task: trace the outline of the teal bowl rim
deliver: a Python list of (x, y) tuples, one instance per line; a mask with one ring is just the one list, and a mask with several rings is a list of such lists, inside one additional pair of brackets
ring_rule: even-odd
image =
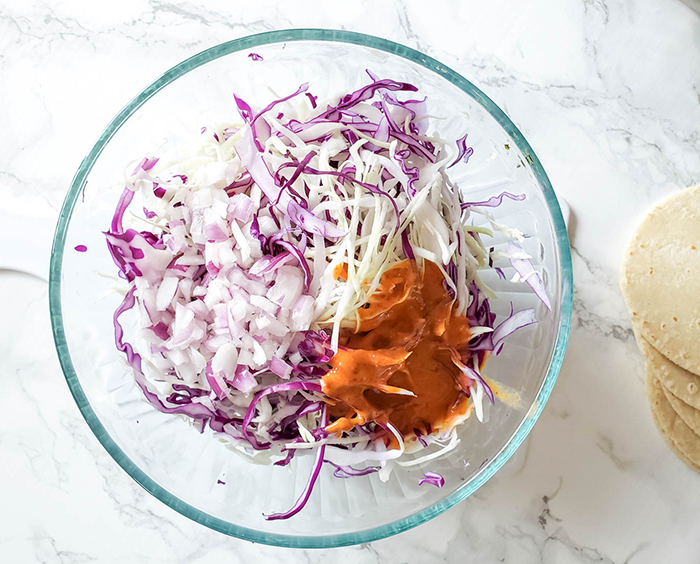
[[(223, 43), (196, 54), (170, 69), (133, 99), (109, 124), (78, 168), (61, 210), (53, 243), (50, 267), (49, 298), (52, 329), (59, 360), (70, 390), (85, 420), (99, 441), (120, 467), (147, 491), (164, 503), (183, 515), (214, 530), (245, 540), (276, 546), (300, 548), (330, 548), (370, 542), (403, 532), (436, 517), (476, 491), (508, 460), (529, 433), (551, 393), (563, 360), (571, 324), (573, 279), (569, 242), (563, 217), (551, 184), (538, 158), (522, 134), (501, 109), (478, 88), (453, 70), (434, 59), (411, 48), (377, 37), (348, 31), (315, 29), (295, 29), (261, 33)], [(150, 478), (132, 462), (112, 439), (92, 409), (81, 386), (69, 354), (62, 317), (61, 294), (61, 270), (67, 231), (71, 216), (87, 177), (106, 144), (135, 111), (160, 90), (188, 72), (211, 61), (231, 53), (269, 44), (303, 40), (347, 43), (369, 47), (402, 57), (437, 73), (469, 95), (491, 114), (512, 139), (529, 163), (541, 187), (553, 221), (561, 271), (561, 314), (554, 352), (545, 380), (526, 418), (503, 450), (485, 466), (477, 476), (445, 499), (413, 515), (383, 526), (357, 532), (323, 536), (304, 536), (268, 533), (232, 524), (201, 511), (177, 498)]]

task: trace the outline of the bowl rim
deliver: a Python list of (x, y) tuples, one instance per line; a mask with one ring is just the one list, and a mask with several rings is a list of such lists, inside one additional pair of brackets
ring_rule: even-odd
[[(403, 532), (438, 516), (476, 491), (508, 460), (528, 435), (550, 396), (562, 363), (569, 335), (573, 305), (573, 275), (568, 235), (560, 207), (550, 182), (536, 154), (519, 130), (500, 108), (475, 85), (442, 63), (416, 50), (382, 38), (350, 31), (303, 28), (260, 33), (222, 43), (201, 52), (172, 67), (129, 102), (108, 125), (78, 168), (61, 209), (53, 242), (49, 281), (49, 300), (52, 329), (59, 360), (71, 393), (86, 422), (98, 440), (119, 466), (147, 491), (159, 500), (186, 517), (212, 529), (244, 540), (276, 546), (300, 548), (330, 548), (370, 542)], [(71, 216), (88, 175), (102, 151), (112, 137), (136, 110), (160, 90), (188, 72), (225, 55), (261, 46), (292, 41), (336, 42), (364, 46), (399, 56), (437, 73), (474, 99), (493, 117), (512, 139), (527, 160), (542, 190), (553, 224), (557, 252), (561, 269), (561, 310), (555, 346), (545, 379), (527, 415), (504, 448), (470, 481), (444, 499), (414, 514), (391, 523), (370, 529), (333, 535), (305, 536), (265, 532), (229, 523), (191, 506), (169, 492), (144, 473), (121, 449), (110, 436), (91, 407), (81, 386), (68, 349), (62, 317), (61, 292), (61, 270), (67, 232)]]

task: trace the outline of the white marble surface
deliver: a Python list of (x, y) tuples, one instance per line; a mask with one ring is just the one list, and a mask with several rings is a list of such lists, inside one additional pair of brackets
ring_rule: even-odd
[[(569, 200), (576, 285), (574, 318), (568, 352), (556, 387), (522, 454), (472, 497), (433, 521), (396, 537), (361, 546), (325, 551), (293, 551), (251, 544), (215, 533), (177, 514), (147, 494), (116, 465), (89, 431), (68, 391), (54, 351), (48, 316), (47, 283), (27, 275), (0, 270), (0, 414), (0, 561), (8, 563), (163, 562), (204, 564), (226, 562), (355, 563), (404, 562), (615, 563), (700, 562), (700, 478), (674, 457), (654, 428), (643, 392), (642, 367), (618, 287), (618, 266), (623, 246), (643, 211), (665, 194), (700, 181), (700, 16), (678, 0), (638, 0), (350, 1), (346, 3), (300, 0), (227, 2), (139, 0), (99, 1), (0, 0), (0, 211), (30, 209), (50, 223), (56, 215), (77, 165), (117, 110), (159, 74), (186, 57), (222, 41), (265, 30), (295, 27), (343, 28), (382, 36), (412, 46), (444, 62), (477, 84), (506, 111), (533, 145), (559, 194)], [(38, 245), (35, 232), (17, 234), (16, 245)]]

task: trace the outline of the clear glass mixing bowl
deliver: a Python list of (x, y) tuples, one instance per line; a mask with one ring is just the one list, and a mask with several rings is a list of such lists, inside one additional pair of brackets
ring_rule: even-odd
[[(261, 543), (295, 547), (329, 547), (368, 542), (406, 530), (436, 516), (473, 493), (503, 465), (527, 436), (550, 394), (560, 368), (568, 336), (572, 306), (572, 267), (565, 225), (552, 187), (534, 151), (508, 117), (473, 84), (432, 58), (398, 44), (357, 33), (323, 30), (293, 30), (264, 33), (225, 43), (205, 51), (175, 66), (138, 95), (114, 118), (80, 166), (63, 206), (54, 242), (50, 276), (50, 305), (56, 347), (69, 387), (89, 426), (116, 462), (150, 493), (183, 515), (223, 533)], [(164, 141), (192, 140), (205, 124), (230, 120), (235, 111), (231, 92), (261, 106), (309, 81), (321, 99), (353, 90), (367, 82), (366, 68), (380, 77), (415, 83), (426, 97), (442, 137), (455, 139), (467, 132), (474, 153), (468, 163), (451, 168), (451, 176), (475, 202), (506, 190), (527, 195), (525, 202), (506, 201), (495, 212), (499, 221), (531, 235), (523, 244), (543, 276), (552, 305), (550, 314), (524, 283), (518, 286), (500, 281), (492, 271), (483, 275), (499, 293), (500, 299), (492, 301), (497, 314), (506, 315), (512, 301), (516, 309), (535, 307), (539, 323), (512, 334), (503, 353), (487, 362), (487, 375), (513, 388), (521, 397), (520, 407), (510, 407), (497, 401), (484, 425), (472, 418), (460, 429), (461, 443), (447, 458), (431, 462), (428, 467), (398, 468), (388, 483), (381, 483), (375, 475), (339, 480), (325, 467), (307, 506), (300, 514), (286, 521), (265, 521), (262, 514), (290, 508), (307, 480), (313, 457), (297, 456), (289, 467), (253, 465), (230, 451), (208, 433), (201, 434), (181, 418), (160, 413), (145, 401), (114, 345), (112, 316), (121, 296), (109, 292), (115, 271), (101, 232), (107, 229), (122, 187), (120, 183), (126, 165), (157, 148)], [(426, 468), (445, 476), (443, 489), (417, 484)], [(76, 245), (87, 245), (87, 253), (75, 252)], [(262, 62), (247, 56), (252, 52), (261, 55)]]

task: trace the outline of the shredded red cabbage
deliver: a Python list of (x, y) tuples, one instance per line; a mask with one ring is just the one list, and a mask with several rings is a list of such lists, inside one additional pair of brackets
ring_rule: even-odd
[(303, 340), (299, 343), (298, 348), (299, 353), (308, 361), (314, 363), (324, 363), (329, 362), (334, 353), (330, 346), (330, 337), (322, 330), (318, 331), (307, 331)]
[(424, 477), (419, 481), (419, 485), (428, 484), (432, 485), (441, 489), (444, 485), (444, 479), (441, 475), (434, 472), (425, 472)]
[(304, 508), (310, 496), (314, 486), (322, 468), (326, 449), (326, 445), (322, 444), (317, 450), (311, 474), (306, 486), (301, 495), (293, 506), (286, 512), (264, 515), (265, 520), (274, 520), (287, 519), (295, 515)]
[(244, 437), (248, 440), (255, 449), (260, 450), (269, 447), (269, 443), (265, 444), (259, 443), (253, 434), (251, 434), (249, 429), (250, 423), (255, 414), (255, 407), (262, 398), (270, 394), (286, 391), (296, 391), (300, 390), (320, 392), (323, 391), (319, 383), (297, 381), (278, 384), (268, 387), (255, 395), (246, 412), (242, 427)]
[(494, 196), (485, 201), (473, 202), (465, 202), (461, 204), (462, 209), (466, 209), (470, 207), (497, 207), (501, 205), (504, 197), (508, 198), (512, 200), (519, 201), (525, 200), (526, 197), (525, 194), (516, 195), (508, 192), (503, 192), (497, 196)]
[[(512, 266), (520, 276), (532, 289), (545, 306), (551, 311), (551, 305), (548, 298), (544, 284), (540, 275), (534, 268), (531, 261), (526, 258), (511, 258), (510, 261)], [(517, 255), (521, 250), (511, 243), (507, 247), (506, 252)]]
[(457, 140), (458, 153), (455, 159), (448, 167), (448, 169), (462, 161), (466, 164), (473, 153), (473, 148), (467, 147), (466, 142), (468, 136), (469, 135), (465, 133), (463, 137)]
[(381, 467), (377, 466), (372, 466), (361, 469), (357, 469), (347, 465), (339, 465), (327, 459), (323, 462), (335, 468), (334, 473), (334, 477), (346, 479), (349, 478), (363, 476), (379, 471)]
[(320, 119), (329, 119), (338, 113), (346, 111), (353, 107), (359, 103), (370, 99), (379, 90), (384, 89), (390, 91), (418, 91), (417, 87), (407, 83), (403, 83), (387, 79), (377, 80), (343, 97), (336, 106), (328, 108), (324, 113), (319, 116)]

